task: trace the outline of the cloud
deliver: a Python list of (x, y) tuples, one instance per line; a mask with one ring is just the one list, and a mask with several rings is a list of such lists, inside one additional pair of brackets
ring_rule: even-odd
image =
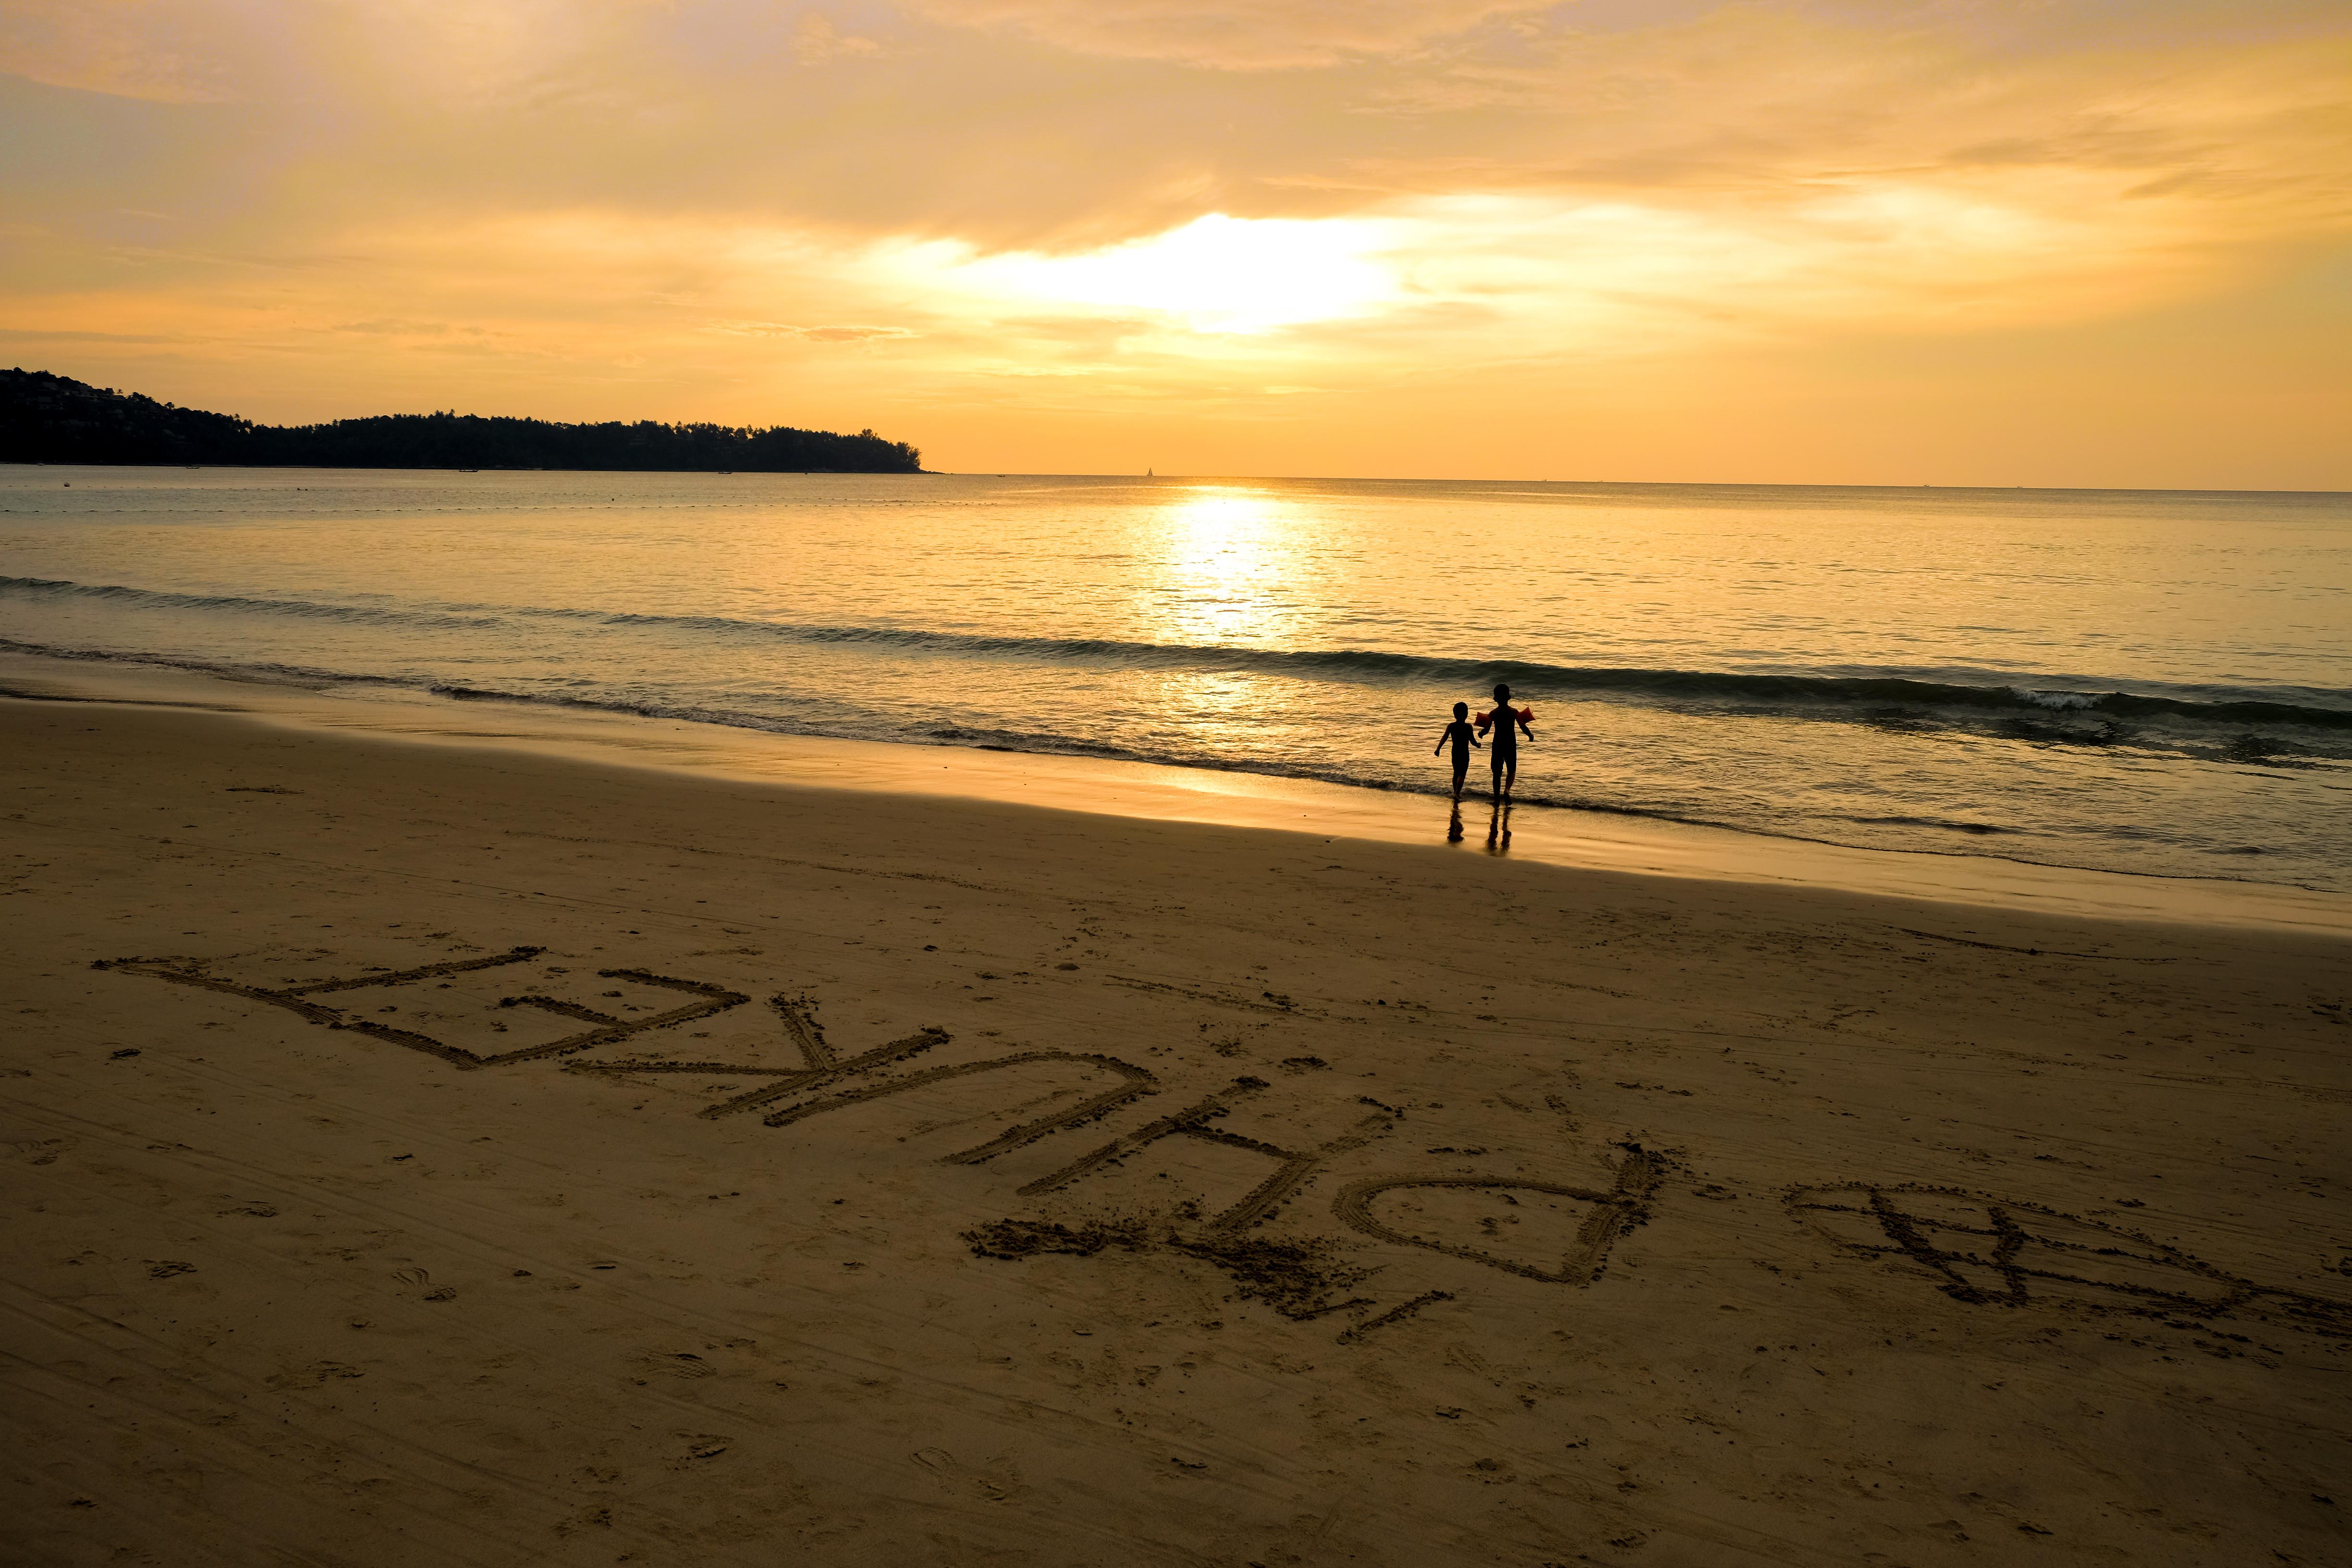
[(163, 345), (179, 343), (191, 341), (182, 336), (168, 334), (147, 334), (82, 331), (32, 329), (0, 326), (0, 340), (47, 344)]
[[(2352, 165), (2352, 18), (2298, 0), (1582, 0), (1548, 6), (1493, 0), (17, 0), (2, 14), (0, 318), (71, 345), (169, 342), (275, 417), (365, 410), (401, 388), (438, 407), (471, 388), (513, 410), (815, 419), (760, 398), (815, 397), (913, 399), (932, 409), (1058, 407), (1223, 407), (1278, 386), (1286, 407), (1373, 394), (1436, 416), (1468, 385), (1612, 367), (1678, 366), (1696, 389), (1727, 356), (2075, 331), (2158, 310), (2236, 310), (2352, 233), (2344, 177)], [(135, 384), (127, 356), (101, 374)]]
[(1195, 332), (1257, 334), (1298, 323), (1370, 315), (1396, 292), (1395, 276), (1370, 255), (1388, 242), (1383, 225), (1358, 220), (1240, 219), (1212, 214), (1162, 234), (1074, 255), (1003, 253), (958, 258), (947, 269), (952, 283), (984, 294), (1103, 310), (1120, 315), (1149, 313)]
[(1321, 67), (1356, 58), (1402, 54), (1503, 18), (1549, 10), (1552, 0), (911, 0), (912, 8), (929, 18), (962, 26), (1004, 28), (1087, 54), (1242, 69), (1289, 69)]
[(205, 0), (14, 0), (0, 11), (0, 71), (52, 86), (168, 102), (217, 101), (235, 96), (235, 73), (217, 30), (222, 8)]
[(339, 322), (324, 329), (331, 331), (376, 336), (425, 337), (446, 336), (454, 330), (446, 323), (383, 318), (371, 320)]
[(842, 34), (827, 17), (813, 14), (803, 16), (793, 36), (793, 51), (803, 65), (815, 65), (837, 58), (877, 56), (883, 47), (872, 37)]
[(827, 342), (866, 342), (879, 339), (907, 338), (916, 335), (901, 327), (858, 325), (830, 325), (810, 326), (762, 321), (723, 321), (705, 323), (698, 330), (728, 336), (755, 338), (794, 339)]

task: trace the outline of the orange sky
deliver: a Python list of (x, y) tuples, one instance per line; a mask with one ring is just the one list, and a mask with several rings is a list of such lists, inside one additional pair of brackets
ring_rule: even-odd
[(2340, 0), (1843, 0), (1725, 5), (1662, 0), (11, 0), (0, 16), (0, 360), (281, 423), (405, 408), (878, 428), (946, 469), (2352, 489), (2352, 10)]

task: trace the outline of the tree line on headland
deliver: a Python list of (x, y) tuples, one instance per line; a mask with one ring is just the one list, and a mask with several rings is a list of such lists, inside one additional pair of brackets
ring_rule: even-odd
[(441, 413), (361, 417), (299, 426), (274, 426), (88, 384), (46, 372), (0, 371), (0, 461), (23, 463), (422, 468), (921, 473), (919, 449), (865, 430), (853, 436), (779, 426), (767, 428), (658, 422), (566, 424), (536, 419)]

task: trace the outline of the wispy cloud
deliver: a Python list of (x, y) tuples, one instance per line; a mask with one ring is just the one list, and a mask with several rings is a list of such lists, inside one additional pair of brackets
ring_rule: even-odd
[(727, 321), (703, 323), (699, 331), (734, 337), (777, 339), (795, 339), (821, 342), (853, 342), (907, 338), (916, 335), (902, 327), (845, 325), (804, 325), (759, 321)]
[(1297, 0), (914, 0), (915, 8), (929, 17), (963, 26), (1003, 28), (1085, 53), (1237, 69), (1298, 69), (1417, 51), (1434, 40), (1454, 37), (1499, 18), (1535, 15), (1555, 8), (1549, 0), (1349, 0), (1342, 5)]

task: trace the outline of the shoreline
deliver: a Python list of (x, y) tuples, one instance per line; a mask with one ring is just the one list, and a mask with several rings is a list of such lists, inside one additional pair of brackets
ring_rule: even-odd
[[(751, 783), (1017, 804), (1138, 820), (1257, 827), (1379, 843), (1432, 845), (1456, 854), (1487, 853), (1496, 815), (1475, 790), (1460, 803), (1458, 842), (1445, 795), (1381, 791), (1276, 775), (981, 748), (796, 736), (672, 719), (357, 685), (330, 689), (110, 659), (80, 659), (0, 650), (0, 700), (121, 703), (236, 713), (260, 723), (451, 747), (504, 750)], [(1942, 903), (2124, 920), (2352, 933), (2352, 896), (2287, 884), (2096, 870), (1969, 852), (1874, 849), (1627, 814), (1524, 805), (1511, 807), (1504, 854), (1525, 862), (1662, 877), (1839, 890)]]

